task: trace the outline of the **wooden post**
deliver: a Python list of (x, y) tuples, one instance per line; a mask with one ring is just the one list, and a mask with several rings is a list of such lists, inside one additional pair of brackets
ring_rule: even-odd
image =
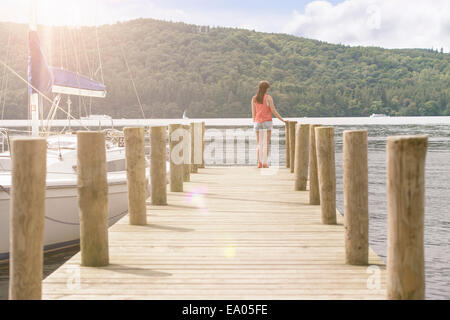
[(194, 163), (195, 147), (196, 124), (194, 122), (190, 124), (190, 137), (191, 149), (190, 153), (191, 157), (191, 173), (197, 173), (198, 171), (198, 165)]
[(319, 127), (315, 128), (316, 148), (318, 164), (318, 172), (320, 196), (321, 212), (322, 224), (336, 224), (336, 185), (335, 162), (334, 137), (334, 127)]
[(309, 150), (309, 124), (297, 124), (296, 129), (296, 139), (294, 168), (295, 184), (294, 191), (305, 191), (307, 186), (308, 174)]
[(309, 203), (312, 205), (320, 205), (320, 197), (318, 177), (317, 160), (316, 146), (315, 135), (315, 128), (322, 126), (314, 123), (314, 125), (310, 125), (309, 148)]
[(289, 135), (290, 137), (289, 128), (289, 122), (291, 121), (286, 121), (285, 126), (285, 154), (286, 164), (286, 168), (290, 168), (290, 151), (289, 146), (290, 148)]
[(295, 130), (297, 122), (295, 121), (290, 121), (289, 124), (289, 141), (290, 147), (289, 145), (290, 157), (290, 172), (293, 173), (294, 173), (295, 161)]
[(170, 192), (183, 192), (183, 173), (184, 169), (183, 160), (183, 141), (179, 141), (183, 138), (183, 124), (169, 124), (169, 142), (170, 150), (169, 154), (170, 162)]
[(202, 160), (200, 167), (198, 168), (205, 168), (204, 154), (205, 144), (205, 138), (204, 140), (205, 134), (205, 122), (202, 122), (201, 125), (201, 162)]
[(425, 186), (425, 160), (428, 140), (427, 136), (404, 136), (402, 137), (389, 137), (387, 141), (387, 184), (388, 206), (388, 239), (387, 262), (387, 299), (424, 299), (425, 295), (424, 264), (424, 208)]
[(133, 128), (124, 128), (124, 136), (126, 151), (126, 166), (127, 174), (128, 196), (129, 221), (131, 225), (147, 225), (147, 219), (146, 205), (147, 191), (146, 165), (145, 154), (145, 139), (144, 128)]
[(193, 169), (191, 172), (197, 173), (202, 164), (202, 161), (204, 161), (204, 153), (203, 148), (204, 140), (202, 136), (203, 135), (202, 130), (202, 123), (191, 123), (191, 162)]
[(166, 136), (167, 126), (156, 126), (154, 127), (150, 127), (150, 165), (151, 187), (151, 205), (167, 205), (167, 187), (166, 164)]
[(105, 136), (103, 132), (83, 131), (77, 131), (77, 147), (78, 163), (77, 167), (78, 179), (78, 199), (80, 219), (80, 236), (81, 258), (81, 265), (85, 266), (94, 267), (106, 266), (109, 264), (108, 239), (108, 191), (106, 161)]
[(190, 126), (188, 125), (183, 125), (184, 132), (183, 137), (183, 181), (185, 182), (189, 182), (190, 180), (191, 165), (190, 152), (191, 145), (190, 142)]
[(368, 159), (367, 130), (350, 130), (343, 133), (343, 173), (344, 195), (344, 214), (345, 236), (346, 263), (353, 265), (367, 265), (369, 245), (368, 240), (369, 227), (368, 206)]
[(46, 167), (46, 140), (41, 138), (14, 138), (12, 142), (11, 156), (12, 164), (12, 180), (10, 212), (10, 257), (9, 300), (40, 300), (42, 295), (43, 261), (43, 240), (45, 213)]

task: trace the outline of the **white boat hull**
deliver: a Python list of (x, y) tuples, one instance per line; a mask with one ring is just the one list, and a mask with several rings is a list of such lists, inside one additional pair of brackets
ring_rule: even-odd
[[(44, 234), (44, 249), (47, 251), (65, 247), (79, 243), (80, 232), (77, 188), (74, 184), (73, 186), (62, 186), (47, 188), (46, 193), (46, 208)], [(128, 193), (126, 179), (122, 183), (118, 182), (109, 185), (108, 191), (108, 214), (109, 226), (111, 226), (127, 213), (128, 205)], [(0, 261), (9, 259), (10, 227), (10, 202), (9, 195), (4, 192), (0, 192)]]
[[(80, 234), (78, 200), (77, 179), (76, 168), (77, 164), (76, 137), (60, 135), (48, 138), (47, 169), (46, 210), (44, 232), (44, 251), (52, 250), (65, 247), (79, 243)], [(111, 226), (127, 213), (128, 207), (128, 193), (125, 163), (125, 148), (109, 145), (106, 151), (108, 177), (108, 214), (109, 226)], [(11, 179), (11, 159), (9, 153), (1, 153), (0, 158), (0, 262), (9, 259), (10, 235), (10, 201)], [(169, 175), (170, 166), (166, 161), (167, 184)], [(150, 182), (147, 186), (147, 197), (150, 196)], [(151, 181), (148, 170), (146, 170), (147, 181)]]

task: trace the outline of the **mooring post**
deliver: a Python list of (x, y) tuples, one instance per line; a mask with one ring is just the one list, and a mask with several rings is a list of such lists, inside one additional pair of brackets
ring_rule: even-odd
[(12, 180), (10, 214), (10, 229), (9, 300), (40, 300), (42, 296), (43, 258), (43, 242), (45, 211), (46, 173), (46, 147), (46, 140), (41, 138), (16, 138), (11, 140)]
[(297, 122), (295, 121), (290, 121), (289, 124), (289, 141), (290, 147), (289, 145), (290, 159), (290, 172), (293, 173), (294, 173), (295, 161), (295, 130)]
[(191, 165), (190, 152), (191, 145), (190, 142), (190, 125), (183, 125), (183, 181), (185, 182), (189, 182), (190, 180)]
[(127, 182), (128, 190), (128, 199), (129, 221), (131, 225), (147, 225), (147, 220), (146, 203), (148, 182), (146, 176), (145, 143), (145, 137), (144, 128), (140, 127), (128, 127), (123, 129), (124, 134), (126, 157)]
[(78, 162), (77, 166), (78, 180), (78, 200), (80, 220), (80, 232), (81, 266), (97, 267), (109, 265), (108, 232), (108, 191), (106, 161), (105, 136), (103, 132), (83, 131), (77, 131), (77, 152)]
[(295, 184), (294, 189), (296, 191), (305, 191), (307, 187), (308, 174), (309, 154), (309, 124), (297, 124), (296, 129), (296, 139), (294, 167)]
[(291, 121), (286, 121), (285, 124), (285, 154), (286, 164), (286, 168), (290, 168), (290, 151), (289, 146), (290, 148), (289, 135), (290, 137), (289, 128), (289, 122)]
[(368, 238), (369, 228), (368, 203), (368, 155), (367, 130), (349, 130), (343, 132), (343, 174), (344, 196), (344, 215), (345, 237), (346, 264), (354, 265), (367, 265), (369, 248)]
[(190, 153), (191, 159), (191, 173), (197, 173), (198, 171), (198, 165), (194, 162), (195, 150), (195, 146), (196, 136), (195, 138), (196, 132), (196, 125), (193, 121), (190, 125), (190, 139), (191, 149)]
[(203, 149), (204, 143), (202, 123), (191, 123), (191, 162), (193, 170), (191, 172), (197, 173), (202, 164), (202, 161), (204, 161), (204, 153)]
[(201, 125), (201, 163), (200, 168), (205, 168), (205, 162), (204, 158), (205, 150), (205, 138), (204, 140), (205, 134), (205, 122), (202, 122)]
[(179, 141), (183, 139), (183, 124), (169, 124), (169, 142), (170, 150), (169, 154), (170, 162), (170, 192), (183, 192), (183, 176), (184, 166), (183, 162), (184, 158), (183, 153), (183, 141)]
[(166, 136), (167, 126), (152, 126), (150, 129), (150, 166), (151, 188), (151, 205), (167, 205), (167, 187), (166, 164)]
[(334, 137), (334, 127), (319, 127), (315, 129), (316, 147), (318, 166), (319, 189), (320, 193), (321, 216), (323, 224), (336, 224), (336, 185), (335, 162)]
[(309, 203), (312, 205), (320, 205), (320, 197), (318, 177), (317, 160), (316, 144), (315, 137), (315, 128), (322, 126), (318, 124), (310, 125), (309, 148)]
[(387, 138), (387, 178), (388, 224), (387, 276), (387, 299), (425, 299), (424, 259), (424, 213), (425, 191), (425, 162), (428, 140), (427, 136), (398, 136)]

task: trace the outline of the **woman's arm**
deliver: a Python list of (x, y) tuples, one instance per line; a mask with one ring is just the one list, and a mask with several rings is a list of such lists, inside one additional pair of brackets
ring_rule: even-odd
[(285, 123), (286, 122), (277, 111), (274, 104), (273, 100), (271, 96), (268, 96), (268, 104), (272, 113), (280, 120)]
[(252, 98), (251, 102), (252, 114), (253, 122), (255, 122), (255, 114), (256, 114), (254, 102), (254, 98)]

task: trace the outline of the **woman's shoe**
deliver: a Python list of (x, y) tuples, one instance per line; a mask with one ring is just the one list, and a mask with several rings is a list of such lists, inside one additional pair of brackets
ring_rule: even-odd
[(257, 167), (260, 168), (262, 168), (262, 164), (263, 163), (259, 162)]
[(263, 167), (264, 168), (268, 168), (269, 167), (268, 164), (264, 164)]

